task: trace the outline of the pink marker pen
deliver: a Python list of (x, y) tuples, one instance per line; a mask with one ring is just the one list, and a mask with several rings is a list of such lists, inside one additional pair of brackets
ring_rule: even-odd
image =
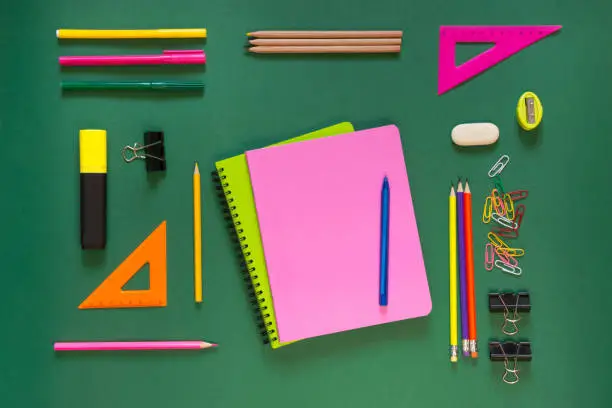
[(125, 65), (151, 65), (174, 64), (203, 64), (207, 61), (203, 50), (164, 50), (161, 55), (135, 55), (113, 56), (63, 56), (59, 57), (59, 64), (62, 66), (102, 66)]

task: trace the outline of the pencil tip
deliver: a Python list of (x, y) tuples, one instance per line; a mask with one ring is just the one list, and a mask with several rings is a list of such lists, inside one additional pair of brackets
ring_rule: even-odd
[(250, 34), (252, 33), (248, 32), (247, 31), (246, 36), (250, 37), (252, 35)]

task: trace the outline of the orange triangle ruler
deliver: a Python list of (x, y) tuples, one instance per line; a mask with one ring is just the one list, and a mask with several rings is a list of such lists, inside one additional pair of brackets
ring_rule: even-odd
[[(545, 25), (541, 26), (440, 26), (439, 52), (438, 95), (442, 94), (515, 54), (525, 48), (561, 29), (562, 25)], [(456, 43), (496, 43), (493, 47), (485, 51), (457, 67), (455, 55)]]
[[(166, 221), (164, 221), (102, 282), (79, 306), (79, 309), (106, 308), (164, 307), (167, 303), (167, 273), (166, 250)], [(147, 263), (149, 264), (149, 290), (123, 290), (123, 286)]]

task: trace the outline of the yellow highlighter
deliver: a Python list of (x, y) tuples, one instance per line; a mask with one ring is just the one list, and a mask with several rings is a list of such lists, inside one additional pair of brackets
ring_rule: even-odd
[(80, 131), (79, 140), (80, 162), (80, 213), (81, 243), (82, 249), (105, 249), (106, 235), (107, 163), (106, 131), (86, 129)]
[(86, 29), (57, 29), (56, 34), (58, 39), (168, 39), (207, 38), (207, 30), (203, 28), (194, 28), (192, 29), (156, 29), (134, 30), (108, 30)]

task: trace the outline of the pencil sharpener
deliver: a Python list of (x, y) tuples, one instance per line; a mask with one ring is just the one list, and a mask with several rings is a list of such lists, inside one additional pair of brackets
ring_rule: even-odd
[(519, 97), (516, 110), (517, 120), (520, 126), (526, 131), (530, 131), (536, 128), (541, 122), (543, 115), (543, 107), (538, 97), (532, 92), (526, 92)]

